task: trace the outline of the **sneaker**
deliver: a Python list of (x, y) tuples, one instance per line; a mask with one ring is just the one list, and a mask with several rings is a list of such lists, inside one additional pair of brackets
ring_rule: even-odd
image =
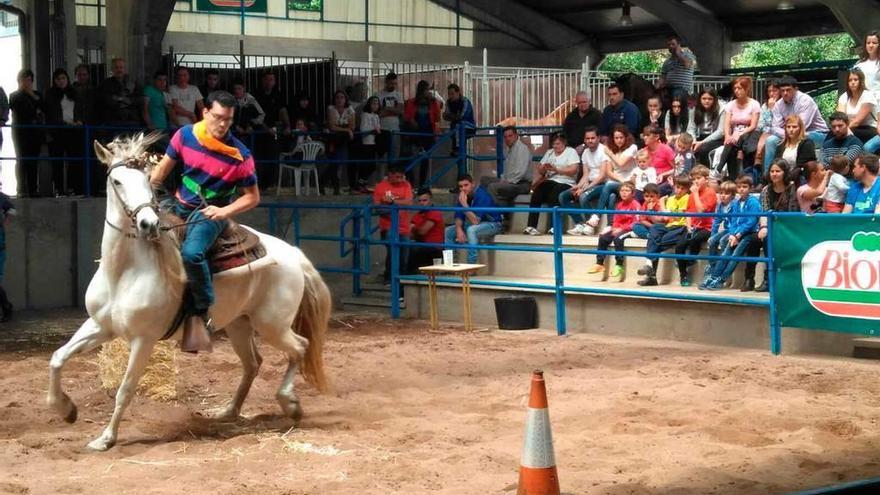
[(652, 265), (644, 265), (638, 269), (637, 274), (643, 276), (648, 275), (652, 275), (653, 277), (653, 270), (654, 272)]
[(584, 228), (586, 224), (579, 224), (581, 223), (577, 224), (573, 228), (568, 230), (567, 233), (569, 235), (584, 235), (585, 230), (584, 229)]
[(724, 281), (722, 281), (718, 279), (713, 279), (711, 283), (710, 284), (706, 286), (706, 290), (715, 291), (720, 290), (724, 288)]
[(703, 290), (704, 290), (710, 285), (714, 283), (714, 278), (710, 276), (706, 276), (698, 286), (698, 289)]
[(398, 301), (399, 303), (399, 308), (406, 308), (405, 298), (403, 297), (399, 297)]
[(656, 277), (652, 276), (647, 276), (646, 278), (637, 282), (638, 286), (655, 286), (659, 285), (657, 280)]
[(600, 223), (600, 219), (597, 214), (596, 216), (594, 213), (586, 223), (595, 229), (599, 224)]
[(591, 274), (590, 275), (602, 273), (605, 271), (605, 266), (601, 264), (594, 264), (587, 272), (587, 274)]
[(554, 231), (552, 227), (547, 231), (548, 236), (549, 235), (553, 235)]
[(528, 226), (530, 227), (526, 227), (523, 231), (523, 234), (532, 236), (536, 236), (541, 235), (539, 231), (536, 228)]
[(691, 283), (688, 276), (684, 275), (680, 277), (680, 285), (683, 287), (687, 287), (691, 286)]
[(595, 227), (592, 226), (587, 223), (588, 224), (582, 224), (584, 228), (583, 229), (583, 234), (581, 235), (591, 236), (595, 235)]
[(615, 264), (612, 269), (610, 276), (610, 278), (620, 282), (622, 282), (624, 278), (624, 267), (620, 265)]

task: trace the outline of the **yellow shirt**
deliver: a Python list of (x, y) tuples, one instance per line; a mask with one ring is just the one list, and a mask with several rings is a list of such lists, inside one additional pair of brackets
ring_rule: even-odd
[[(665, 206), (665, 211), (676, 213), (682, 213), (686, 211), (690, 194), (686, 194), (677, 199), (674, 195), (671, 195), (667, 198)], [(675, 228), (685, 226), (687, 221), (687, 217), (677, 217), (666, 222), (666, 228)]]

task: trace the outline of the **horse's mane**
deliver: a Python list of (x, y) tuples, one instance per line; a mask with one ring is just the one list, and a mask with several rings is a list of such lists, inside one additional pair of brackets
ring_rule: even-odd
[[(164, 137), (162, 133), (156, 131), (148, 134), (140, 133), (129, 136), (118, 136), (106, 146), (113, 154), (114, 160), (123, 161), (126, 167), (139, 170), (147, 175), (158, 163), (160, 156), (150, 152), (150, 147)], [(159, 264), (169, 282), (185, 283), (186, 276), (179, 249), (179, 241), (174, 229), (160, 231), (160, 235), (156, 243)], [(158, 212), (162, 224), (178, 223), (173, 220), (169, 220), (160, 212)]]

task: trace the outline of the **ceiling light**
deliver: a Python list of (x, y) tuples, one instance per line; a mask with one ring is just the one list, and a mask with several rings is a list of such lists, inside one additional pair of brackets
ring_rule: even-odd
[(631, 27), (633, 24), (633, 20), (631, 16), (631, 7), (628, 1), (624, 1), (622, 7), (622, 12), (621, 16), (619, 20), (619, 26), (624, 27)]
[(796, 7), (795, 6), (793, 2), (789, 0), (781, 0), (778, 4), (776, 8), (776, 10), (784, 11), (788, 10), (792, 10)]

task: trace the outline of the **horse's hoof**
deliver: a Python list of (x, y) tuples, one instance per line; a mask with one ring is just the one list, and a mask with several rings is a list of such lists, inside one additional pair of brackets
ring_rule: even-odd
[(206, 412), (205, 415), (208, 418), (225, 421), (232, 421), (237, 420), (240, 416), (240, 411), (232, 407), (227, 407), (225, 408), (220, 408)]
[(67, 423), (71, 424), (76, 422), (78, 415), (78, 409), (75, 404), (71, 404), (71, 408), (67, 415), (62, 419)]
[(101, 437), (99, 437), (88, 444), (87, 447), (89, 450), (97, 452), (102, 452), (106, 451), (110, 449), (115, 445), (115, 441), (108, 441)]

